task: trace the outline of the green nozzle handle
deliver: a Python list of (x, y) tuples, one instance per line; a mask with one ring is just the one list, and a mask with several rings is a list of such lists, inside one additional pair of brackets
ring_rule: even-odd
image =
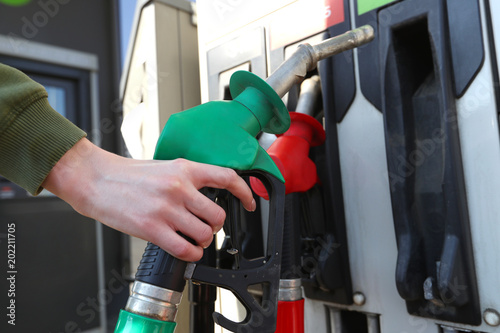
[(290, 124), (289, 114), (281, 99), (265, 81), (250, 72), (238, 71), (231, 77), (230, 90), (233, 97), (233, 101), (217, 101), (209, 102), (171, 116), (163, 130), (158, 141), (154, 158), (160, 160), (170, 160), (178, 158), (240, 170), (259, 170), (268, 172), (284, 182), (283, 177), (271, 158), (259, 144), (255, 137), (262, 131), (277, 134), (285, 132)]

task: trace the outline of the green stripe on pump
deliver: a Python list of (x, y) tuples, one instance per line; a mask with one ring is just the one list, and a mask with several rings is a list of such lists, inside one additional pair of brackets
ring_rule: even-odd
[(397, 1), (395, 0), (358, 0), (358, 15), (360, 15), (365, 14), (365, 13), (385, 5), (392, 2)]

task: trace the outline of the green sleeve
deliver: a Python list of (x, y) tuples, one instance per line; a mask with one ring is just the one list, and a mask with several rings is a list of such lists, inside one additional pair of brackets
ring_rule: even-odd
[(21, 72), (6, 65), (0, 64), (0, 174), (6, 178), (24, 188), (32, 194), (37, 194), (42, 190), (41, 185), (54, 165), (75, 143), (85, 136), (84, 132), (54, 110), (50, 106), (47, 99), (47, 93), (43, 87)]

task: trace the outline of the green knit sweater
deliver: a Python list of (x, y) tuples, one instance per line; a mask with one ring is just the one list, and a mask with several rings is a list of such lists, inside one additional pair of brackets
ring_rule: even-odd
[(33, 194), (37, 194), (42, 190), (41, 185), (54, 165), (75, 143), (85, 136), (84, 132), (54, 110), (49, 104), (47, 98), (47, 93), (43, 87), (19, 71), (6, 65), (0, 64), (0, 174), (6, 178), (24, 188)]

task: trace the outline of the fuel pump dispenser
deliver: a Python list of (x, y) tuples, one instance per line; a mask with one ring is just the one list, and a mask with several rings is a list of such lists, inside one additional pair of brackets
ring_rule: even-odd
[[(218, 313), (214, 313), (214, 322), (233, 332), (244, 330), (251, 332), (275, 332), (276, 314), (282, 252), (284, 199), (285, 195), (284, 178), (272, 160), (255, 138), (260, 131), (277, 134), (286, 132), (290, 124), (289, 114), (281, 99), (291, 87), (305, 78), (307, 72), (315, 68), (320, 60), (366, 43), (374, 38), (373, 29), (368, 25), (314, 45), (304, 44), (265, 81), (252, 73), (239, 71), (232, 75), (229, 89), (234, 100), (209, 102), (171, 116), (158, 141), (154, 158), (165, 160), (180, 158), (236, 169), (242, 176), (255, 176), (263, 183), (268, 193), (270, 202), (267, 249), (266, 255), (262, 259), (249, 261), (240, 255), (236, 247), (233, 252), (236, 264), (235, 269), (225, 269), (184, 262), (175, 258), (150, 242), (147, 246), (137, 272), (131, 294), (125, 308), (121, 311), (115, 332), (175, 332), (175, 317), (186, 279), (193, 282), (217, 286), (231, 290), (246, 308), (247, 316), (242, 322), (236, 323)], [(219, 202), (228, 210), (226, 223), (232, 224), (232, 229), (237, 231), (237, 212), (240, 202), (223, 191), (202, 189), (208, 197)], [(261, 305), (249, 294), (248, 287), (255, 284), (263, 284), (267, 286)], [(247, 149), (244, 154), (234, 148), (243, 143)]]
[[(306, 231), (319, 236), (301, 244), (301, 260), (310, 259), (309, 276), (301, 279), (304, 298), (304, 328), (306, 332), (387, 333), (500, 332), (500, 289), (496, 288), (499, 272), (497, 265), (500, 251), (498, 218), (500, 211), (499, 75), (500, 3), (494, 0), (255, 0), (250, 3), (242, 1), (198, 2), (201, 90), (204, 100), (216, 99), (226, 85), (225, 75), (241, 65), (262, 77), (271, 73), (304, 41), (313, 44), (349, 29), (369, 24), (375, 29), (375, 39), (367, 45), (323, 60), (318, 66), (322, 89), (322, 120), (327, 139), (323, 145), (311, 148), (310, 157), (316, 164), (321, 186), (313, 187), (321, 191), (323, 202), (317, 198), (310, 201), (324, 205), (324, 216), (312, 218), (314, 228)], [(298, 86), (294, 86), (284, 100), (289, 110), (295, 110), (299, 95)], [(233, 300), (221, 293), (222, 313), (232, 313)], [(321, 251), (333, 244), (335, 257), (323, 262)], [(267, 150), (273, 137), (264, 133), (259, 140)], [(320, 211), (315, 207), (301, 217)]]

